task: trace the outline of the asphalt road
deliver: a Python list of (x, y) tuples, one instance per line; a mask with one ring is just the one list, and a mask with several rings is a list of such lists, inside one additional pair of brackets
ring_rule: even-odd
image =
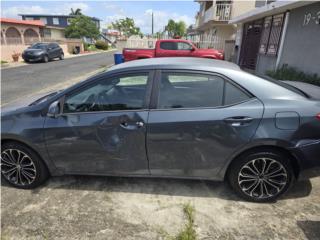
[(53, 85), (66, 82), (70, 79), (78, 77), (85, 76), (89, 73), (112, 64), (113, 62), (113, 55), (114, 51), (69, 58), (62, 61), (57, 60), (46, 63), (33, 63), (23, 66), (5, 69), (1, 69), (1, 103), (5, 104), (18, 99), (38, 92)]

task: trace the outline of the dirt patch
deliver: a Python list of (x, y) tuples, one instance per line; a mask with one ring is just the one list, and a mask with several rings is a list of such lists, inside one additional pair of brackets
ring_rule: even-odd
[(189, 204), (193, 207), (194, 227), (198, 239), (320, 239), (320, 177), (308, 181), (300, 182), (282, 199), (275, 203), (269, 204), (259, 204), (244, 202), (232, 193), (226, 184), (216, 182), (162, 179), (133, 178), (66, 176), (52, 178), (43, 186), (34, 190), (19, 190), (8, 186), (3, 183), (1, 190), (2, 239), (167, 239), (167, 236), (177, 236), (186, 223), (186, 218), (183, 211), (184, 204)]

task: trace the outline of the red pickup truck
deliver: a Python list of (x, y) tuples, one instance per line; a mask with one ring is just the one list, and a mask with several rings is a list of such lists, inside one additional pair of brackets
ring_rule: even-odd
[(194, 46), (194, 44), (189, 41), (180, 39), (171, 39), (167, 40), (159, 40), (157, 41), (154, 49), (148, 49), (126, 48), (123, 49), (123, 56), (125, 61), (129, 61), (139, 59), (151, 58), (160, 57), (198, 57), (216, 59), (223, 60), (224, 56), (223, 51), (212, 49), (200, 49)]

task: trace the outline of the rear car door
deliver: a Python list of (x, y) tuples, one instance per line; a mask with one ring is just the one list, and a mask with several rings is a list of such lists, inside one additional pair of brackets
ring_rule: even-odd
[(56, 48), (55, 50), (55, 45), (53, 43), (49, 43), (51, 44), (48, 44), (47, 53), (48, 51), (48, 56), (50, 59), (55, 58), (57, 57)]
[(44, 128), (47, 148), (50, 157), (57, 167), (65, 172), (70, 173), (107, 174), (149, 174), (145, 145), (146, 130), (146, 126), (148, 114), (147, 104), (152, 78), (152, 72), (138, 72), (134, 72), (126, 73), (103, 77), (98, 79), (91, 84), (72, 91), (66, 95), (63, 101), (63, 114), (57, 117), (47, 117)]
[(156, 57), (173, 57), (177, 56), (177, 42), (175, 41), (161, 41), (158, 48), (156, 48)]
[(218, 74), (184, 71), (167, 71), (157, 72), (156, 88), (153, 93), (152, 108), (149, 113), (147, 135), (147, 150), (151, 175), (168, 176), (175, 176), (209, 178), (214, 179), (230, 155), (235, 151), (250, 141), (258, 126), (263, 113), (263, 106), (261, 102), (232, 81)]

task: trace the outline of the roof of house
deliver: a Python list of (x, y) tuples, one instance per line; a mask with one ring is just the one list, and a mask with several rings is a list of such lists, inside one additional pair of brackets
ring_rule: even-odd
[(243, 14), (236, 17), (229, 21), (229, 24), (242, 23), (266, 17), (272, 15), (278, 14), (297, 8), (317, 2), (318, 1), (304, 1), (293, 0), (289, 1), (276, 1), (261, 7), (256, 8)]
[(45, 26), (43, 22), (39, 20), (21, 20), (9, 18), (0, 18), (0, 22), (3, 23), (19, 24), (24, 25), (30, 25), (34, 26), (43, 27)]
[[(32, 17), (65, 17), (63, 18), (71, 17), (75, 17), (79, 15), (69, 15), (53, 14), (18, 14), (19, 16)], [(92, 19), (97, 21), (101, 21), (101, 19), (94, 17), (92, 17), (88, 16)]]

